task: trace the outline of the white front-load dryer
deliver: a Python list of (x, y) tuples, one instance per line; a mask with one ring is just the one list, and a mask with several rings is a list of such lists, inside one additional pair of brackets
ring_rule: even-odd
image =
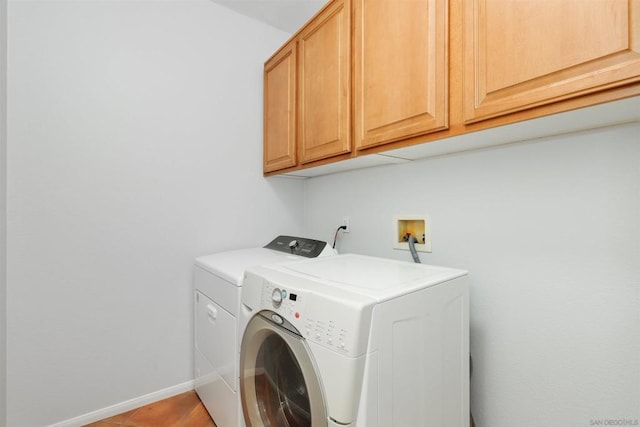
[(238, 384), (240, 340), (243, 332), (242, 325), (239, 321), (240, 307), (240, 297), (245, 270), (251, 266), (281, 264), (303, 259), (336, 254), (327, 243), (315, 240), (290, 236), (279, 236), (264, 247), (241, 249), (217, 253), (197, 258), (194, 268), (194, 373), (196, 392), (218, 427), (244, 427), (244, 422), (242, 417)]
[(243, 316), (248, 318), (241, 344), (240, 367), (240, 386), (244, 418), (248, 427), (280, 426), (297, 427), (469, 427), (468, 290), (467, 271), (356, 255), (337, 255), (329, 258), (299, 261), (288, 264), (250, 268), (246, 271), (242, 295)]

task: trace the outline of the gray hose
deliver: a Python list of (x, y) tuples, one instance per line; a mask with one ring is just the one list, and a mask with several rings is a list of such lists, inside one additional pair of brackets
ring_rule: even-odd
[(415, 263), (421, 263), (420, 259), (418, 255), (415, 247), (415, 243), (417, 243), (417, 239), (413, 236), (411, 234), (408, 239), (408, 245), (412, 256)]

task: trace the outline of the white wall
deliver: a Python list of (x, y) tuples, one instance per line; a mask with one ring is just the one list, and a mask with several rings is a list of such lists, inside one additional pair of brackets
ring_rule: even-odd
[(5, 426), (6, 398), (6, 105), (7, 37), (7, 0), (0, 0), (0, 426)]
[(41, 426), (67, 419), (192, 380), (192, 264), (194, 257), (219, 250), (264, 244), (277, 234), (302, 232), (301, 181), (261, 178), (262, 108), (262, 63), (289, 35), (246, 18), (206, 0), (180, 1), (9, 1), (8, 142), (8, 426)]
[(337, 247), (342, 252), (362, 253), (411, 261), (410, 252), (391, 250), (391, 225), (394, 214), (430, 214), (432, 222), (433, 254), (421, 254), (422, 262), (469, 269), (471, 276), (471, 349), (473, 357), (472, 408), (478, 427), (557, 427), (594, 425), (591, 420), (640, 419), (640, 171), (640, 124), (635, 124), (431, 159), (410, 164), (381, 167), (309, 179), (305, 186), (305, 233), (330, 240), (343, 215), (350, 215), (352, 232), (341, 235)]
[(303, 234), (331, 241), (343, 215), (350, 215), (352, 232), (341, 236), (337, 247), (343, 252), (354, 252), (410, 260), (409, 253), (391, 250), (391, 218), (398, 213), (430, 213), (434, 254), (420, 254), (424, 262), (470, 269), (472, 277), (472, 352), (475, 360), (471, 402), (478, 427), (583, 426), (600, 419), (640, 418), (640, 294), (640, 149), (638, 124), (439, 158), (298, 181), (261, 178), (262, 62), (289, 36), (206, 1), (11, 1), (9, 7), (7, 290), (8, 426), (31, 427), (55, 423), (192, 379), (191, 264), (194, 256), (234, 247), (258, 245), (281, 233)]

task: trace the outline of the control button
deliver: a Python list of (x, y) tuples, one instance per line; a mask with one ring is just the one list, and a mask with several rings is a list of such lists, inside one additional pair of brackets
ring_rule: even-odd
[(271, 319), (276, 323), (280, 325), (284, 322), (283, 321), (282, 317), (275, 313), (271, 315)]
[(340, 342), (339, 345), (340, 348), (343, 349), (345, 348), (345, 344), (344, 342)]
[(280, 289), (277, 288), (273, 290), (272, 295), (272, 303), (275, 308), (279, 308), (282, 303), (283, 298)]
[(298, 240), (295, 240), (295, 239), (289, 242), (289, 247), (292, 251), (293, 250), (299, 246), (299, 244)]
[(285, 290), (283, 290), (281, 291), (282, 299), (286, 299), (287, 295), (287, 291)]
[(300, 313), (299, 312), (295, 312), (295, 318), (300, 318)]

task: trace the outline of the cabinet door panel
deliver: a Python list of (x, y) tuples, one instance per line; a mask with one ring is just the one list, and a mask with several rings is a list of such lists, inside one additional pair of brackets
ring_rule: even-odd
[(467, 123), (533, 107), (640, 80), (640, 21), (638, 0), (517, 0), (467, 0), (465, 4), (464, 31), (464, 87), (465, 119)]
[(407, 137), (423, 134), (446, 128), (448, 123), (447, 4), (445, 0), (358, 0), (355, 10), (355, 122), (356, 147), (367, 148)]
[(313, 20), (300, 34), (299, 41), (300, 66), (299, 71), (299, 131), (300, 157), (302, 163), (308, 162), (350, 152), (351, 148), (350, 139), (350, 10), (348, 2), (336, 1)]
[(297, 161), (296, 152), (296, 44), (294, 40), (286, 46), (275, 56), (265, 64), (264, 79), (264, 144), (263, 169), (265, 173), (295, 166)]

